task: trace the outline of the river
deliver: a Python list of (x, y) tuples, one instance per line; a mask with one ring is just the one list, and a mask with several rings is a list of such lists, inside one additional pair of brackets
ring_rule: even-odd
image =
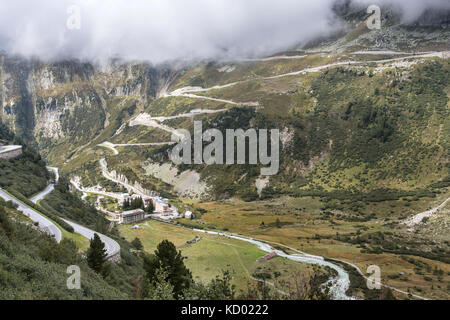
[(195, 231), (210, 234), (222, 236), (247, 242), (254, 244), (261, 250), (269, 253), (276, 252), (278, 256), (294, 261), (330, 267), (337, 272), (337, 276), (329, 280), (327, 284), (331, 283), (330, 292), (333, 299), (338, 300), (354, 300), (355, 298), (347, 295), (346, 292), (350, 285), (349, 275), (343, 268), (330, 262), (325, 260), (323, 257), (305, 254), (288, 254), (280, 250), (275, 249), (270, 245), (261, 241), (252, 238), (230, 234), (212, 231), (198, 229), (194, 229)]

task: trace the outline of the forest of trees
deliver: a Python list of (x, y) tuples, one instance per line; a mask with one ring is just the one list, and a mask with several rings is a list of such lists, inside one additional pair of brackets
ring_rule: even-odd
[(153, 203), (150, 200), (150, 203), (146, 207), (141, 197), (137, 197), (133, 199), (128, 199), (123, 202), (122, 209), (125, 211), (129, 210), (142, 209), (148, 213), (153, 213), (154, 209)]

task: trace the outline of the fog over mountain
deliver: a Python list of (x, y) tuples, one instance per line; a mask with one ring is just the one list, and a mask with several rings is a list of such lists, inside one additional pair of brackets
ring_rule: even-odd
[[(83, 0), (14, 0), (0, 0), (0, 48), (10, 54), (39, 57), (45, 59), (73, 58), (91, 60), (100, 60), (116, 57), (127, 60), (145, 60), (156, 63), (172, 60), (181, 60), (260, 56), (283, 50), (335, 30), (340, 23), (333, 15), (332, 6), (335, 0), (300, 1), (296, 0), (169, 0), (101, 0), (97, 1)], [(393, 4), (402, 9), (405, 20), (414, 20), (427, 8), (450, 9), (450, 2), (446, 0), (354, 0), (358, 3), (369, 4)], [(79, 7), (80, 29), (77, 28), (78, 14)], [(68, 22), (71, 26), (76, 28), (67, 28)]]

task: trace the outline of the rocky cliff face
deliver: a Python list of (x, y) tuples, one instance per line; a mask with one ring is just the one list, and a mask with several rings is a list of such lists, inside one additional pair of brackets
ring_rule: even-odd
[[(147, 169), (144, 164), (151, 158), (159, 172), (164, 162), (169, 162), (167, 148), (149, 148), (150, 143), (170, 141), (170, 132), (176, 128), (192, 130), (192, 116), (183, 116), (195, 110), (215, 110), (220, 112), (195, 116), (207, 120), (205, 126), (222, 130), (255, 127), (280, 129), (282, 146), (279, 175), (261, 184), (258, 167), (228, 166), (183, 166), (179, 172), (196, 172), (196, 182), (208, 180), (218, 198), (237, 196), (250, 199), (284, 193), (290, 194), (301, 190), (349, 190), (368, 191), (379, 188), (401, 188), (407, 190), (430, 185), (448, 175), (448, 122), (448, 53), (441, 52), (422, 57), (414, 53), (425, 51), (448, 51), (449, 28), (423, 26), (430, 18), (426, 16), (415, 25), (401, 25), (399, 16), (392, 11), (383, 11), (384, 24), (382, 30), (369, 30), (363, 21), (367, 13), (360, 8), (346, 7), (345, 3), (336, 12), (348, 22), (349, 30), (290, 58), (283, 57), (250, 61), (200, 63), (191, 68), (164, 66), (155, 67), (145, 63), (127, 63), (113, 61), (105, 65), (94, 65), (77, 61), (43, 62), (3, 56), (0, 65), (0, 118), (20, 136), (37, 147), (46, 160), (66, 174), (91, 175), (93, 184), (98, 183), (98, 159), (109, 155), (110, 150), (103, 150), (97, 146), (106, 142), (119, 146), (110, 162), (119, 174), (127, 170), (126, 177), (152, 190), (179, 186)], [(128, 125), (131, 119), (139, 114), (150, 115), (158, 119), (132, 126)], [(375, 54), (367, 54), (366, 49), (383, 49)], [(206, 90), (188, 91), (200, 86)]]
[(425, 10), (420, 16), (412, 18), (407, 15), (395, 6), (380, 6), (381, 29), (377, 30), (370, 30), (366, 28), (366, 21), (373, 13), (367, 13), (368, 5), (359, 3), (351, 0), (337, 0), (334, 5), (333, 10), (337, 17), (343, 21), (344, 29), (338, 35), (324, 41), (319, 46), (321, 50), (329, 50), (342, 52), (347, 51), (363, 49), (382, 49), (414, 52), (437, 50), (444, 50), (448, 45), (448, 39), (450, 35), (450, 30), (449, 26), (450, 18), (450, 11), (440, 11), (433, 9)]
[(173, 73), (169, 68), (155, 68), (150, 65), (141, 63), (131, 64), (126, 64), (115, 62), (102, 66), (95, 66), (91, 64), (73, 61), (66, 61), (48, 64), (32, 60), (26, 60), (14, 57), (2, 56), (0, 67), (0, 118), (12, 128), (17, 134), (36, 146), (40, 147), (43, 154), (48, 155), (50, 146), (57, 146), (65, 141), (70, 143), (73, 147), (81, 146), (92, 139), (108, 126), (119, 111), (118, 105), (131, 106), (133, 110), (142, 109), (162, 91), (166, 88), (167, 84)]
[[(76, 61), (63, 61), (52, 63), (43, 63), (39, 61), (22, 59), (17, 57), (0, 56), (0, 118), (12, 128), (17, 135), (40, 148), (42, 153), (47, 156), (50, 148), (68, 141), (74, 148), (81, 146), (98, 136), (104, 129), (111, 125), (117, 130), (126, 118), (149, 105), (152, 101), (167, 92), (169, 86), (177, 74), (174, 67), (155, 67), (145, 63), (125, 63), (116, 60), (104, 65), (97, 65)], [(353, 51), (368, 48), (415, 51), (422, 50), (441, 50), (448, 45), (450, 13), (428, 10), (413, 22), (407, 24), (401, 23), (401, 14), (388, 7), (382, 9), (383, 29), (374, 31), (362, 30), (361, 23), (367, 16), (366, 7), (349, 0), (340, 0), (335, 3), (334, 10), (336, 15), (347, 23), (350, 29), (345, 31), (343, 37), (322, 42), (314, 49), (335, 52)]]

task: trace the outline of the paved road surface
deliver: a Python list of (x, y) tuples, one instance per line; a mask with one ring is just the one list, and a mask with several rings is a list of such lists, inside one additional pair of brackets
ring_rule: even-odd
[(68, 220), (64, 219), (61, 220), (63, 220), (74, 228), (74, 231), (89, 239), (93, 238), (95, 233), (97, 233), (102, 241), (105, 245), (105, 249), (107, 250), (108, 258), (117, 254), (120, 252), (120, 245), (114, 240), (104, 235), (92, 230), (80, 225)]
[(59, 169), (55, 167), (46, 167), (49, 171), (53, 172), (55, 177), (55, 183), (58, 183), (59, 179)]
[[(120, 252), (120, 245), (114, 240), (104, 235), (89, 229), (66, 219), (61, 219), (73, 227), (75, 232), (80, 234), (85, 237), (89, 239), (93, 238), (95, 233), (97, 233), (102, 241), (105, 245), (105, 249), (107, 250), (108, 257), (112, 257)], [(46, 189), (37, 195), (30, 199), (34, 203), (42, 199), (54, 190), (54, 184), (49, 184)]]
[(31, 201), (36, 204), (39, 200), (41, 200), (49, 194), (54, 190), (54, 184), (50, 184), (41, 192), (30, 199), (30, 201)]
[(38, 222), (41, 229), (55, 238), (58, 243), (62, 240), (62, 233), (60, 229), (52, 222), (49, 219), (42, 215), (32, 208), (11, 196), (0, 188), (0, 197), (7, 201), (11, 201), (18, 205), (18, 210), (22, 212), (27, 216), (34, 222)]
[(7, 145), (5, 146), (1, 146), (0, 149), (0, 154), (2, 153), (6, 153), (11, 151), (21, 149), (22, 147), (23, 146), (13, 145)]

